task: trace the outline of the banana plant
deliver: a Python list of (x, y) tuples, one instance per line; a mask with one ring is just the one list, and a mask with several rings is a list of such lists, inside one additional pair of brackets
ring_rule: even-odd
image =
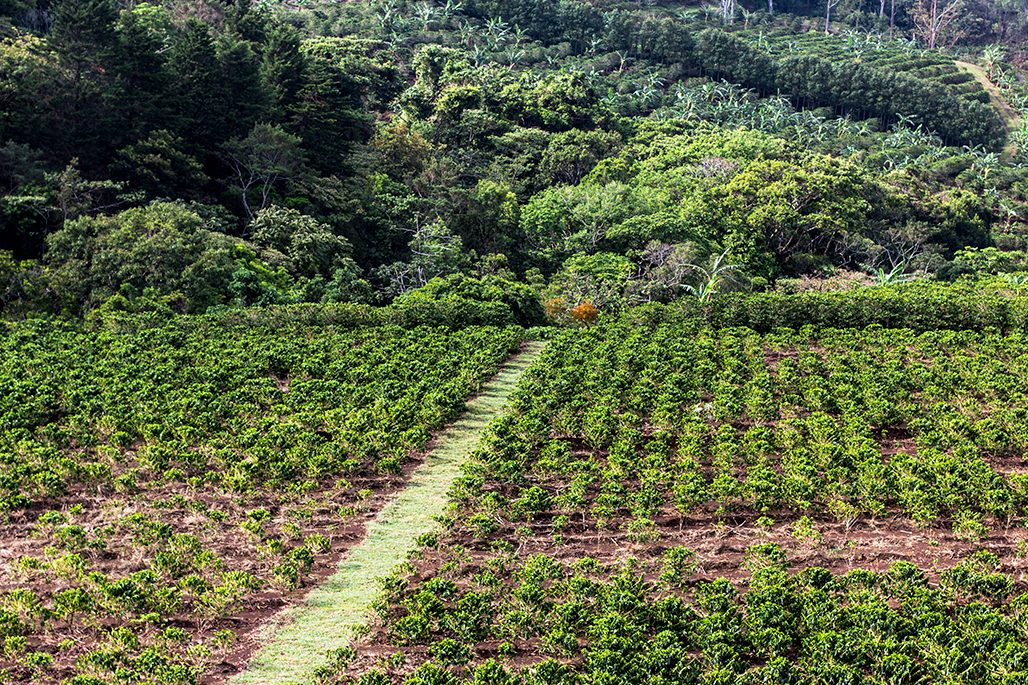
[(997, 276), (1011, 285), (1023, 285), (1028, 284), (1028, 273), (1001, 273)]
[(885, 286), (901, 284), (914, 280), (917, 276), (912, 273), (902, 273), (907, 265), (907, 261), (896, 265), (887, 273), (881, 266), (871, 273), (872, 283), (873, 286)]
[(723, 263), (728, 254), (727, 249), (713, 260), (709, 267), (704, 267), (696, 264), (688, 265), (691, 269), (700, 273), (702, 277), (700, 283), (695, 286), (688, 284), (683, 284), (684, 289), (703, 303), (708, 302), (719, 290), (724, 281), (735, 282), (728, 273), (739, 269), (740, 265)]

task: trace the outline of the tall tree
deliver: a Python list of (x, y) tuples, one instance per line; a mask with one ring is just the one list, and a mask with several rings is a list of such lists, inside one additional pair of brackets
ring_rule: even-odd
[(271, 112), (276, 121), (286, 121), (295, 116), (299, 94), (304, 85), (306, 61), (301, 51), (301, 40), (299, 34), (292, 26), (278, 25), (268, 31), (267, 40), (264, 46), (260, 70), (260, 74), (272, 106)]
[(215, 134), (224, 104), (218, 96), (221, 92), (216, 48), (208, 26), (199, 20), (191, 18), (186, 23), (181, 33), (176, 39), (170, 54), (169, 63), (175, 82), (174, 92), (177, 114), (180, 118), (182, 130), (197, 146), (208, 147), (219, 144)]
[(826, 13), (825, 32), (826, 36), (829, 32), (830, 20), (830, 16), (832, 8), (838, 5), (841, 0), (826, 0)]
[(49, 45), (53, 47), (64, 65), (72, 71), (77, 82), (88, 72), (103, 73), (106, 60), (115, 41), (115, 23), (118, 16), (111, 0), (61, 0), (54, 9), (54, 26), (48, 38)]
[(116, 39), (115, 30), (116, 12), (111, 0), (62, 0), (54, 9), (54, 27), (46, 41), (56, 52), (61, 69), (61, 90), (52, 103), (58, 119), (57, 130), (48, 131), (53, 141), (52, 149), (57, 150), (62, 162), (77, 156), (84, 160), (84, 169), (91, 170), (102, 166), (112, 148), (109, 143), (113, 129), (108, 114), (108, 103), (104, 97), (109, 86), (110, 79), (107, 73)]
[(916, 32), (926, 43), (931, 50), (943, 43), (951, 44), (960, 38), (962, 33), (954, 27), (954, 22), (958, 19), (963, 8), (962, 0), (917, 0), (916, 4), (911, 8), (910, 13)]
[(221, 96), (224, 100), (224, 106), (220, 113), (220, 141), (235, 135), (244, 135), (256, 122), (265, 120), (268, 113), (268, 95), (260, 76), (260, 60), (250, 42), (241, 38), (230, 32), (225, 32), (218, 37), (215, 44), (219, 64)]
[(722, 23), (726, 25), (734, 22), (735, 8), (735, 0), (720, 0), (720, 10), (722, 19)]
[(171, 106), (168, 96), (172, 83), (172, 76), (166, 66), (166, 50), (170, 45), (173, 26), (165, 8), (141, 3), (133, 8), (122, 12), (117, 27), (117, 40), (113, 50), (112, 68), (116, 76), (114, 104), (122, 133), (134, 141), (156, 128), (164, 128), (170, 126)]
[(376, 67), (364, 58), (352, 62), (338, 39), (325, 38), (306, 42), (300, 47), (303, 60), (303, 76), (301, 88), (294, 96), (290, 123), (286, 128), (303, 139), (310, 154), (309, 163), (324, 176), (346, 170), (346, 156), (353, 144), (369, 135), (371, 118), (368, 112), (363, 110), (362, 89), (353, 74), (361, 74), (366, 81), (374, 80)]
[(257, 124), (244, 139), (233, 138), (222, 146), (225, 162), (232, 168), (237, 186), (241, 192), (241, 201), (248, 216), (251, 220), (259, 210), (267, 206), (274, 185), (298, 173), (303, 161), (303, 152), (300, 148), (301, 138), (289, 134), (277, 125)]

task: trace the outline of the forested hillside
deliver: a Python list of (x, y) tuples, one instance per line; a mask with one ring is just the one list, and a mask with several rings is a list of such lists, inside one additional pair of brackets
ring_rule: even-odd
[(100, 308), (176, 312), (308, 302), (388, 303), (398, 296), (485, 301), (529, 297), (558, 318), (586, 301), (602, 310), (735, 288), (756, 291), (903, 279), (1007, 271), (1025, 268), (1026, 180), (1019, 112), (1028, 99), (1021, 68), (1028, 12), (1015, 3), (794, 2), (706, 5), (560, 1), (223, 3), (219, 0), (120, 4), (105, 0), (6, 0), (0, 7), (0, 295), (5, 316), (78, 316)]

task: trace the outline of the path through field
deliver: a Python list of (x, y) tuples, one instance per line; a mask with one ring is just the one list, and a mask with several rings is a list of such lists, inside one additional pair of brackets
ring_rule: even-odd
[(307, 596), (305, 604), (281, 615), (263, 634), (265, 643), (250, 662), (248, 668), (229, 681), (235, 685), (283, 685), (303, 682), (305, 674), (324, 662), (326, 651), (348, 645), (351, 629), (365, 620), (368, 608), (379, 590), (376, 580), (406, 559), (406, 554), (414, 545), (414, 538), (436, 528), (434, 517), (442, 513), (449, 488), (460, 472), (459, 468), (466, 456), (478, 443), (481, 432), (498, 413), (523, 372), (543, 349), (543, 343), (528, 343), (521, 353), (506, 362), (494, 378), (484, 385), (481, 393), (469, 402), (463, 415), (440, 435), (424, 464), (413, 473), (407, 488), (399, 492), (370, 525), (364, 541), (352, 549), (341, 561), (337, 572)]
[(954, 61), (958, 67), (966, 70), (975, 76), (989, 94), (991, 103), (999, 112), (1007, 130), (1008, 138), (1008, 143), (1003, 152), (1004, 162), (1012, 159), (1017, 152), (1016, 143), (1013, 142), (1013, 135), (1018, 129), (1020, 123), (1018, 117), (997, 86), (989, 80), (983, 68), (977, 65), (961, 61)]

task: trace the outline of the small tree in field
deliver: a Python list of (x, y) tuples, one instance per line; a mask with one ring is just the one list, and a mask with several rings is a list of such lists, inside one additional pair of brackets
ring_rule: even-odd
[(571, 309), (569, 313), (574, 320), (582, 324), (589, 325), (595, 322), (598, 317), (599, 311), (590, 301), (586, 301)]

